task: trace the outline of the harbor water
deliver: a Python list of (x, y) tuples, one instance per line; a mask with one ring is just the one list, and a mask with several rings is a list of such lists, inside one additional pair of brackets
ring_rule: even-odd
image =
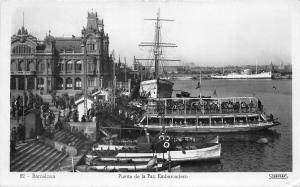
[[(220, 162), (210, 162), (188, 163), (182, 165), (181, 170), (184, 172), (266, 172), (288, 172), (292, 171), (292, 80), (202, 80), (201, 90), (202, 96), (213, 96), (214, 92), (217, 94), (217, 97), (248, 96), (254, 96), (259, 98), (264, 106), (264, 111), (268, 114), (272, 113), (275, 118), (279, 118), (281, 125), (264, 131), (247, 133), (241, 133), (219, 134), (222, 151)], [(197, 85), (197, 81), (191, 80), (176, 80), (174, 86), (174, 90), (182, 90), (190, 92), (192, 96), (199, 96), (200, 89), (196, 89)], [(263, 143), (258, 143), (261, 138), (268, 141)]]

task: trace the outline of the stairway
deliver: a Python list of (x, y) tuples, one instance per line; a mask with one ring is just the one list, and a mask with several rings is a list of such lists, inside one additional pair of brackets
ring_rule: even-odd
[(64, 153), (60, 152), (53, 148), (39, 141), (30, 141), (30, 142), (19, 145), (16, 148), (16, 152), (14, 158), (11, 159), (10, 166), (10, 171), (15, 172), (36, 172), (53, 171), (57, 171), (58, 169), (59, 163), (61, 162), (68, 157), (68, 155)]
[(53, 139), (55, 141), (61, 142), (68, 145), (69, 144), (70, 144), (76, 148), (77, 150), (81, 148), (84, 144), (86, 139), (78, 135), (73, 134), (66, 130), (62, 129), (63, 130), (59, 130), (55, 131)]

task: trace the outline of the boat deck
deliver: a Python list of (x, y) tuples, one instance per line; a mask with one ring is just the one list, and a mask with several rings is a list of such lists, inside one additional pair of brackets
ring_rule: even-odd
[(192, 113), (188, 113), (184, 114), (180, 113), (168, 113), (164, 115), (163, 116), (156, 113), (148, 113), (148, 118), (152, 117), (153, 118), (190, 118), (214, 118), (239, 117), (256, 117), (261, 115), (262, 114), (258, 112), (258, 113), (249, 112), (245, 113), (241, 113), (237, 112), (238, 113), (210, 113), (206, 114)]

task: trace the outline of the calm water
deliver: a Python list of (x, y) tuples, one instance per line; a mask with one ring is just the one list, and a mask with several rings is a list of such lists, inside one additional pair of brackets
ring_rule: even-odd
[[(226, 171), (235, 172), (265, 172), (292, 171), (292, 80), (202, 80), (202, 95), (212, 95), (215, 89), (218, 97), (235, 96), (254, 96), (259, 98), (262, 102), (264, 106), (264, 109), (267, 114), (272, 113), (275, 118), (279, 117), (279, 121), (283, 124), (269, 130), (257, 132), (249, 133), (219, 134), (222, 147), (221, 162), (207, 162), (191, 163), (182, 165), (182, 171), (187, 172), (197, 172), (218, 171), (222, 172)], [(197, 81), (175, 81), (174, 89), (179, 90), (184, 90), (190, 92), (192, 96), (199, 96), (199, 90), (196, 91)], [(269, 142), (266, 144), (260, 144), (255, 141), (261, 138), (267, 138)], [(274, 86), (278, 89), (276, 90), (272, 87)]]

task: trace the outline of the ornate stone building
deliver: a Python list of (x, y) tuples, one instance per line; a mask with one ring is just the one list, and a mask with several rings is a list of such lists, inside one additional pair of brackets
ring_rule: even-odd
[(89, 90), (102, 87), (107, 87), (111, 84), (112, 76), (112, 60), (109, 54), (109, 38), (107, 33), (105, 35), (103, 21), (98, 18), (97, 13), (90, 12), (87, 18), (87, 26), (82, 28), (81, 37), (54, 37), (50, 35), (50, 30), (42, 42), (35, 37), (29, 34), (27, 30), (23, 27), (11, 38), (11, 90), (32, 90), (34, 91), (43, 90), (43, 93), (48, 93), (52, 90), (82, 90), (86, 83)]

